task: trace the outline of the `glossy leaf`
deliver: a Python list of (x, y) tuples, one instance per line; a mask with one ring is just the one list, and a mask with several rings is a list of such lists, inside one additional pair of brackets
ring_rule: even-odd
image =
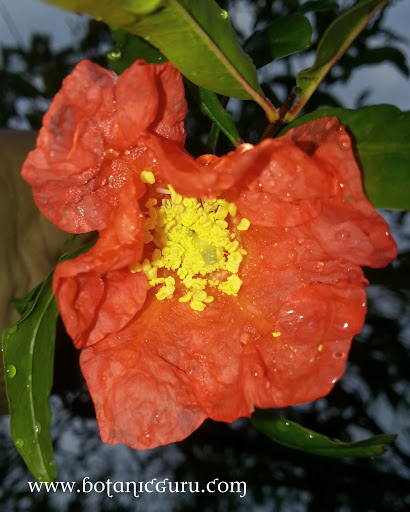
[(383, 454), (385, 450), (385, 445), (392, 442), (396, 439), (397, 435), (378, 435), (362, 441), (356, 442), (346, 443), (336, 439), (332, 439), (301, 426), (269, 411), (258, 411), (252, 416), (251, 420), (256, 429), (266, 435), (275, 442), (293, 449), (316, 455), (331, 457), (353, 457), (358, 458), (369, 457)]
[(148, 63), (162, 63), (168, 61), (159, 51), (146, 41), (139, 37), (120, 29), (112, 28), (111, 31), (116, 43), (115, 48), (111, 51), (107, 53), (108, 58), (114, 71), (118, 74), (122, 73), (126, 69), (131, 66), (134, 61), (138, 59), (143, 59)]
[(209, 117), (213, 122), (229, 139), (236, 147), (242, 142), (234, 122), (231, 116), (221, 105), (217, 96), (214, 92), (201, 88), (198, 90), (201, 109), (203, 113)]
[(3, 352), (6, 380), (6, 390), (9, 403), (10, 417), (10, 428), (13, 441), (35, 478), (40, 481), (53, 481), (57, 474), (53, 456), (51, 436), (50, 432), (51, 412), (48, 399), (52, 386), (55, 330), (58, 311), (51, 285), (53, 280), (51, 273), (41, 286), (29, 294), (30, 298), (26, 304), (24, 316), (16, 323), (6, 329), (3, 335)]
[[(53, 454), (50, 429), (51, 419), (51, 412), (48, 400), (53, 381), (54, 350), (56, 323), (59, 314), (52, 287), (53, 272), (47, 278), (24, 297), (12, 302), (22, 315), (21, 319), (4, 331), (2, 341), (4, 366), (6, 378), (6, 391), (9, 405), (11, 434), (15, 445), (29, 469), (38, 481), (53, 481), (57, 475)], [(73, 258), (88, 251), (96, 242), (97, 237), (81, 247), (60, 257), (60, 261)]]
[(407, 136), (410, 132), (410, 111), (402, 112), (397, 107), (389, 105), (377, 105), (354, 110), (335, 108), (325, 108), (301, 117), (287, 126), (283, 133), (294, 127), (325, 116), (337, 116), (353, 137), (355, 147), (364, 176), (365, 190), (374, 207), (410, 210), (410, 196), (408, 192), (410, 188), (410, 147)]
[(115, 8), (110, 0), (47, 0), (51, 3), (76, 12), (89, 14), (111, 25), (142, 37), (160, 50), (165, 57), (176, 65), (181, 72), (195, 84), (223, 95), (243, 99), (252, 99), (263, 107), (270, 121), (275, 118), (276, 110), (265, 97), (258, 83), (255, 67), (238, 43), (226, 12), (222, 10), (214, 0), (162, 0), (157, 8), (146, 15), (139, 15), (146, 0), (122, 0), (115, 3)]
[(279, 59), (306, 49), (310, 45), (312, 33), (312, 28), (308, 19), (304, 16), (300, 14), (293, 14), (276, 19), (268, 27), (263, 30), (255, 32), (247, 41), (244, 47), (246, 51), (250, 54), (257, 68), (261, 68), (274, 60)]
[(289, 121), (295, 118), (306, 103), (327, 73), (346, 50), (375, 14), (379, 10), (387, 4), (389, 0), (362, 0), (337, 17), (326, 30), (321, 39), (318, 46), (315, 59), (313, 66), (298, 73), (297, 78), (297, 85), (299, 89), (299, 101), (296, 107), (285, 117), (285, 121)]

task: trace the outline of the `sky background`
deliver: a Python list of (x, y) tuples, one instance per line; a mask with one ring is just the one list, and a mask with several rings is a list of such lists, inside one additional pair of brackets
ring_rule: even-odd
[[(14, 45), (20, 43), (27, 47), (33, 32), (50, 33), (55, 48), (59, 48), (69, 45), (83, 33), (85, 25), (85, 17), (76, 15), (62, 10), (39, 0), (0, 0), (0, 45)], [(391, 103), (404, 110), (410, 109), (410, 81), (391, 64), (386, 64), (362, 67), (354, 73), (347, 84), (342, 84), (334, 89), (334, 93), (342, 95), (347, 107), (354, 108), (354, 99), (360, 91), (371, 86), (372, 92), (367, 99), (367, 104), (386, 103)], [(401, 35), (405, 41), (396, 44), (406, 55), (408, 64), (410, 67), (410, 0), (393, 0), (386, 17), (385, 27), (390, 28)], [(242, 24), (246, 27), (246, 20), (242, 20)], [(241, 13), (237, 14), (236, 18), (240, 17)]]

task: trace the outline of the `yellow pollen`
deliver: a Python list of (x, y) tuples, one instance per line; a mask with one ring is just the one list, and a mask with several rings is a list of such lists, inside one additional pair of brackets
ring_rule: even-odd
[(278, 330), (278, 332), (272, 332), (273, 337), (276, 338), (282, 335), (281, 334)]
[(323, 346), (321, 343), (318, 347), (318, 351), (321, 352), (323, 350)]
[(140, 175), (140, 178), (143, 183), (150, 184), (154, 184), (155, 182), (155, 178), (154, 174), (150, 171), (142, 171)]
[[(144, 244), (154, 243), (155, 248), (152, 253), (151, 260), (147, 258), (131, 267), (131, 272), (145, 272), (149, 288), (162, 284), (156, 294), (158, 301), (173, 297), (176, 289), (176, 281), (178, 277), (186, 293), (177, 300), (181, 302), (189, 302), (192, 309), (196, 311), (203, 311), (215, 298), (207, 293), (212, 288), (228, 295), (236, 296), (243, 282), (238, 276), (240, 265), (247, 252), (242, 248), (234, 233), (229, 230), (228, 217), (236, 217), (237, 209), (235, 204), (222, 199), (200, 200), (180, 196), (171, 186), (163, 190), (166, 196), (160, 205), (155, 198), (148, 199), (145, 204), (147, 213), (143, 222)], [(140, 177), (144, 183), (153, 184), (156, 179), (151, 171), (142, 171)], [(250, 223), (244, 217), (237, 226), (238, 231), (248, 230)], [(167, 270), (176, 272), (176, 277), (170, 276)]]
[(249, 228), (250, 224), (249, 220), (245, 218), (243, 218), (240, 222), (237, 227), (238, 230), (243, 231), (247, 230)]

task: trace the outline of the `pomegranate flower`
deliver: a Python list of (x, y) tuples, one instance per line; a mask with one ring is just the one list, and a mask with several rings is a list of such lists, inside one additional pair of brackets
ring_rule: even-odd
[(52, 287), (65, 325), (76, 346), (82, 349), (80, 364), (93, 399), (102, 440), (110, 444), (122, 442), (140, 450), (184, 439), (207, 418), (230, 422), (253, 413), (254, 407), (281, 407), (311, 401), (327, 394), (342, 375), (353, 336), (361, 330), (366, 310), (365, 281), (360, 265), (382, 267), (394, 259), (397, 251), (386, 224), (365, 197), (348, 135), (336, 118), (323, 118), (289, 131), (285, 136), (253, 146), (245, 143), (224, 157), (205, 155), (195, 160), (184, 151), (186, 103), (180, 74), (170, 63), (156, 65), (138, 61), (120, 76), (83, 60), (66, 79), (44, 119), (35, 150), (27, 158), (21, 174), (31, 184), (38, 208), (56, 225), (72, 234), (99, 230), (99, 240), (89, 252), (57, 266)]

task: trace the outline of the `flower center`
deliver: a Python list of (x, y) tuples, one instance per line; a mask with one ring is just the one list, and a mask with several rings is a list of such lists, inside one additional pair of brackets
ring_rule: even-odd
[[(214, 296), (207, 294), (212, 288), (228, 295), (236, 296), (242, 284), (238, 274), (240, 265), (246, 252), (236, 238), (238, 231), (248, 230), (250, 223), (245, 217), (238, 223), (236, 217), (237, 207), (223, 199), (199, 200), (192, 198), (185, 198), (176, 193), (170, 185), (167, 189), (157, 187), (156, 192), (168, 196), (159, 204), (157, 198), (151, 197), (145, 203), (148, 213), (143, 223), (144, 244), (155, 244), (150, 259), (146, 257), (142, 263), (138, 263), (131, 268), (131, 272), (144, 272), (147, 276), (149, 288), (162, 284), (156, 295), (158, 301), (173, 297), (179, 281), (185, 294), (179, 298), (179, 302), (189, 302), (191, 308), (197, 311), (203, 311), (207, 305), (214, 300)], [(140, 176), (143, 182), (152, 185), (156, 180), (151, 172), (143, 171)], [(230, 231), (228, 222), (229, 218), (237, 226)], [(174, 278), (167, 270), (177, 272)]]

